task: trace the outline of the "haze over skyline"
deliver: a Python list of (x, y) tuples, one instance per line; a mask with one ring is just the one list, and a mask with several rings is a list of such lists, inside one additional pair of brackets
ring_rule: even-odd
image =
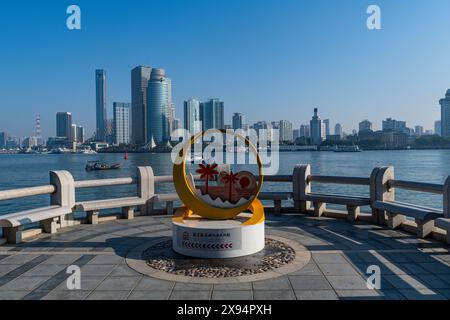
[[(107, 98), (108, 118), (112, 115), (112, 102), (130, 102), (130, 71), (139, 64), (165, 69), (172, 81), (173, 97), (178, 118), (182, 118), (183, 101), (191, 97), (206, 99), (216, 97), (225, 102), (225, 120), (230, 125), (233, 111), (245, 113), (245, 122), (290, 120), (296, 128), (310, 120), (314, 107), (318, 107), (321, 117), (331, 119), (332, 127), (339, 121), (348, 133), (362, 120), (369, 119), (378, 130), (383, 119), (390, 117), (407, 121), (408, 126), (421, 125), (432, 130), (434, 121), (440, 118), (439, 100), (450, 86), (450, 37), (447, 24), (450, 1), (435, 0), (432, 7), (420, 0), (378, 1), (352, 0), (343, 2), (322, 0), (316, 1), (207, 0), (129, 1), (68, 1), (49, 2), (23, 1), (4, 3), (0, 12), (0, 34), (3, 48), (0, 52), (1, 70), (0, 130), (21, 136), (34, 134), (34, 114), (41, 114), (43, 135), (47, 137), (55, 134), (55, 118), (58, 111), (72, 111), (75, 124), (84, 125), (89, 136), (95, 129), (95, 69), (105, 69), (107, 74)], [(381, 6), (383, 30), (370, 31), (366, 27), (366, 9), (371, 3)], [(80, 5), (82, 15), (82, 31), (69, 31), (66, 27), (66, 8), (71, 4)]]

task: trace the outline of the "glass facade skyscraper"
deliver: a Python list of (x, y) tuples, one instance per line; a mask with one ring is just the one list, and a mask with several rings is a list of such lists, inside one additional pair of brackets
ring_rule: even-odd
[(171, 82), (169, 78), (167, 78), (163, 69), (152, 69), (150, 80), (148, 83), (147, 94), (147, 141), (149, 142), (153, 140), (156, 144), (164, 143), (170, 139), (170, 125), (169, 121), (170, 117), (170, 109), (172, 105), (170, 89), (171, 89)]
[(217, 129), (225, 129), (224, 120), (224, 103), (218, 99), (211, 99), (207, 101), (200, 104), (200, 116), (202, 123), (202, 130), (205, 131), (212, 128)]
[(241, 113), (234, 113), (233, 116), (232, 121), (232, 125), (234, 130), (242, 129), (243, 127), (243, 119), (244, 115)]
[(320, 145), (323, 143), (325, 132), (324, 127), (322, 123), (322, 121), (318, 115), (318, 110), (316, 107), (314, 110), (314, 115), (310, 121), (310, 127), (311, 143), (314, 145)]
[(193, 135), (200, 132), (202, 129), (200, 114), (200, 102), (196, 99), (192, 98), (184, 102), (184, 128), (190, 132)]
[(138, 66), (131, 71), (131, 113), (130, 115), (132, 124), (131, 128), (132, 142), (135, 144), (143, 144), (147, 143), (147, 93), (148, 83), (150, 79), (152, 68), (145, 66)]
[(58, 112), (56, 116), (56, 136), (60, 138), (66, 138), (67, 140), (71, 140), (73, 139), (72, 134), (72, 114), (69, 112)]
[(450, 137), (450, 89), (448, 90), (447, 90), (445, 98), (440, 100), (441, 110), (441, 136), (444, 137)]
[(96, 139), (99, 141), (106, 141), (106, 128), (105, 128), (107, 116), (106, 103), (106, 74), (105, 70), (99, 69), (95, 71), (96, 81)]

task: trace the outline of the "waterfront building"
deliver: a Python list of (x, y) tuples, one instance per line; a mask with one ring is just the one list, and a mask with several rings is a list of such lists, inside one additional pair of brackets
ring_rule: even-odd
[(96, 91), (96, 139), (99, 141), (106, 141), (106, 128), (105, 128), (107, 116), (106, 101), (106, 74), (105, 70), (99, 69), (95, 71)]
[(76, 141), (81, 144), (85, 142), (85, 136), (84, 127), (82, 126), (77, 126), (76, 133), (77, 131), (77, 136)]
[(444, 98), (439, 101), (441, 108), (441, 136), (446, 137), (450, 137), (450, 88), (446, 93), (445, 98)]
[(7, 134), (4, 132), (0, 132), (0, 149), (5, 149), (6, 147), (7, 138)]
[(106, 142), (109, 144), (115, 143), (114, 142), (114, 123), (113, 119), (107, 119), (105, 123), (105, 141), (100, 141), (102, 142)]
[(424, 127), (422, 126), (417, 125), (416, 127), (415, 125), (414, 134), (414, 135), (419, 137), (423, 135), (424, 135)]
[(130, 115), (131, 103), (115, 102), (113, 104), (113, 132), (114, 140), (113, 140), (116, 145), (125, 144), (130, 144)]
[(184, 128), (188, 131), (193, 135), (200, 132), (202, 130), (202, 126), (200, 116), (200, 101), (194, 98), (191, 98), (186, 101), (184, 101)]
[(390, 131), (403, 132), (409, 134), (410, 132), (408, 128), (406, 126), (406, 122), (404, 121), (400, 121), (390, 118), (388, 118), (382, 122), (382, 130), (385, 131)]
[(331, 134), (330, 129), (330, 120), (328, 119), (324, 119), (323, 122), (325, 134), (325, 137), (330, 135)]
[(168, 141), (170, 137), (170, 108), (172, 107), (171, 94), (170, 92), (171, 88), (171, 80), (165, 75), (165, 70), (153, 68), (151, 74), (148, 84), (147, 93), (147, 141), (148, 142), (153, 140), (156, 144), (161, 144)]
[(71, 138), (70, 141), (75, 142), (77, 142), (77, 126), (76, 124), (72, 124), (71, 134)]
[(58, 112), (56, 115), (56, 136), (60, 138), (64, 138), (67, 140), (72, 140), (72, 114), (69, 112)]
[(293, 139), (295, 140), (301, 137), (300, 133), (300, 129), (294, 129), (293, 132)]
[(338, 122), (335, 126), (335, 130), (334, 131), (335, 135), (342, 137), (343, 135), (343, 129), (341, 124), (339, 123)]
[(291, 122), (286, 120), (282, 120), (279, 122), (280, 138), (280, 142), (288, 142), (293, 141), (293, 127)]
[(23, 148), (30, 148), (37, 147), (38, 145), (38, 140), (36, 136), (31, 136), (29, 137), (25, 137), (21, 144)]
[(234, 130), (243, 129), (244, 115), (241, 113), (234, 113), (232, 119), (232, 127)]
[(314, 110), (314, 114), (311, 120), (310, 121), (310, 127), (311, 143), (314, 145), (320, 145), (322, 144), (325, 137), (324, 127), (320, 118), (318, 114), (318, 110), (316, 107)]
[(147, 93), (148, 83), (150, 79), (152, 68), (147, 66), (136, 66), (131, 72), (131, 115), (130, 115), (132, 122), (131, 129), (132, 139), (131, 139), (134, 144), (143, 144), (147, 143)]
[(360, 133), (361, 131), (372, 130), (372, 122), (371, 122), (368, 120), (364, 120), (359, 123), (359, 129)]
[(439, 120), (437, 121), (435, 121), (434, 124), (434, 134), (439, 135), (437, 136), (441, 136), (441, 121)]
[(219, 129), (225, 129), (224, 120), (224, 102), (220, 101), (220, 100), (216, 98), (214, 99), (209, 99), (208, 101), (200, 103), (200, 118), (202, 122), (202, 130), (205, 131), (212, 128)]
[(300, 137), (302, 137), (309, 138), (310, 136), (310, 126), (308, 125), (301, 125), (300, 128)]
[(181, 120), (177, 118), (174, 118), (172, 122), (172, 130), (176, 130), (181, 128)]

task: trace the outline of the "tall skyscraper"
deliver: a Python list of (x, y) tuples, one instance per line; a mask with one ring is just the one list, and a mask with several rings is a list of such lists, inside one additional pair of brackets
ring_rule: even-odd
[(200, 103), (197, 99), (193, 98), (188, 99), (190, 100), (184, 101), (184, 129), (188, 130), (192, 135), (199, 133), (202, 129), (201, 121), (200, 116)]
[(244, 120), (243, 121), (244, 115), (241, 113), (234, 113), (232, 119), (232, 128), (235, 130), (241, 129), (243, 128), (243, 124)]
[(323, 143), (325, 133), (324, 130), (324, 126), (322, 125), (322, 121), (318, 115), (318, 110), (316, 107), (314, 110), (314, 115), (310, 121), (310, 125), (311, 143), (314, 145), (319, 145)]
[(131, 71), (131, 107), (132, 105), (131, 113), (132, 129), (131, 127), (132, 141), (135, 144), (143, 144), (147, 143), (147, 93), (148, 83), (150, 79), (152, 68), (145, 66), (138, 66)]
[(441, 136), (446, 137), (450, 137), (450, 89), (448, 90), (447, 90), (445, 98), (441, 99), (439, 102), (441, 106)]
[(217, 129), (225, 129), (224, 122), (224, 102), (223, 102), (216, 98), (217, 99), (211, 99), (207, 101), (200, 104), (200, 116), (202, 123), (202, 130), (205, 131), (212, 128)]
[(281, 120), (279, 123), (280, 137), (280, 141), (283, 142), (288, 142), (293, 140), (293, 127), (291, 122), (286, 120)]
[(409, 131), (406, 127), (406, 122), (404, 121), (400, 121), (390, 118), (388, 118), (382, 122), (382, 127), (383, 131), (393, 131), (400, 132), (409, 133)]
[(373, 130), (372, 129), (372, 123), (368, 120), (364, 120), (359, 123), (359, 131)]
[(71, 141), (72, 139), (72, 114), (69, 112), (58, 112), (56, 116), (56, 136), (61, 138), (63, 137)]
[(0, 149), (2, 149), (6, 148), (7, 136), (8, 135), (4, 132), (0, 132)]
[(424, 127), (422, 126), (417, 125), (416, 127), (415, 125), (414, 133), (415, 135), (420, 137), (421, 136), (424, 134)]
[(304, 137), (309, 138), (310, 136), (310, 125), (301, 125), (300, 128), (300, 137)]
[(78, 126), (77, 129), (77, 136), (76, 141), (79, 143), (83, 143), (85, 142), (85, 138), (84, 127), (82, 126)]
[(437, 121), (435, 121), (434, 126), (434, 133), (439, 136), (441, 136), (441, 121), (439, 120)]
[(78, 142), (77, 139), (78, 135), (77, 130), (78, 128), (76, 124), (72, 124), (71, 133), (71, 137), (70, 141), (74, 142)]
[(114, 144), (130, 144), (130, 110), (131, 106), (130, 103), (123, 103), (113, 102), (113, 128)]
[(160, 144), (169, 140), (170, 136), (170, 124), (169, 120), (170, 116), (170, 109), (172, 105), (170, 89), (171, 91), (171, 80), (167, 77), (163, 69), (152, 69), (150, 80), (148, 83), (147, 94), (147, 141), (149, 142), (153, 140), (155, 143)]
[(338, 122), (335, 126), (334, 134), (340, 137), (344, 136), (343, 135), (343, 132), (342, 125), (339, 123)]
[(99, 69), (95, 71), (96, 91), (96, 139), (99, 141), (106, 141), (106, 128), (105, 128), (107, 116), (107, 112), (106, 105), (107, 107), (106, 96), (106, 74), (105, 70)]
[(324, 119), (323, 122), (325, 133), (325, 137), (330, 135), (331, 131), (330, 133), (330, 120), (328, 119)]

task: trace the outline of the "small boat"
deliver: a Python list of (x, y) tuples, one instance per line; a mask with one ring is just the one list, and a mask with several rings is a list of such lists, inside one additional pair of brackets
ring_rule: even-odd
[(102, 163), (99, 161), (88, 161), (85, 168), (86, 171), (96, 171), (113, 170), (118, 169), (120, 168), (120, 164), (109, 165), (104, 163)]
[(128, 152), (126, 152), (125, 151), (124, 160), (128, 160), (129, 159)]
[(359, 152), (363, 151), (357, 145), (354, 145), (350, 146), (337, 146), (334, 152)]

